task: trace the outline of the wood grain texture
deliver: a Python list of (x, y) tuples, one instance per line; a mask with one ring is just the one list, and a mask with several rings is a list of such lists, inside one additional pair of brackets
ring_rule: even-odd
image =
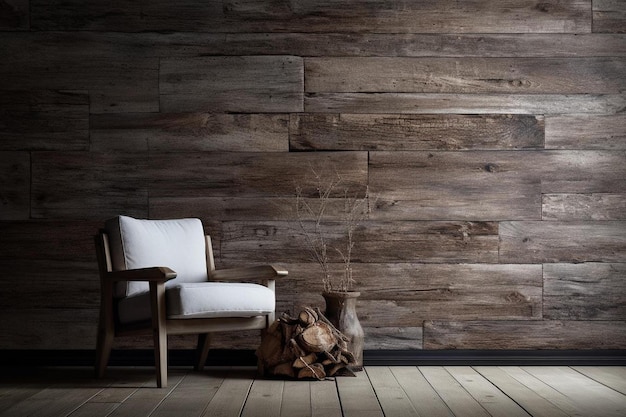
[(500, 235), (500, 262), (542, 263), (569, 262), (577, 263), (584, 262), (626, 262), (626, 222), (621, 221), (534, 222), (501, 222), (499, 227)]
[(593, 0), (592, 4), (593, 14), (593, 25), (592, 23), (593, 32), (616, 33), (626, 33), (626, 6), (623, 1), (615, 0)]
[[(150, 155), (150, 197), (190, 197), (219, 196), (228, 197), (295, 196), (296, 185), (302, 187), (304, 196), (316, 195), (317, 182), (312, 174), (311, 169), (321, 170), (322, 175), (331, 178), (338, 174), (343, 178), (343, 186), (358, 192), (364, 192), (367, 182), (367, 152), (319, 153), (271, 153), (237, 152), (221, 153), (204, 152), (200, 153), (156, 153)], [(343, 189), (337, 189), (335, 196), (343, 195)], [(176, 166), (177, 170), (172, 170), (171, 166)]]
[(21, 220), (30, 218), (30, 189), (31, 185), (30, 162), (30, 156), (28, 152), (19, 152), (0, 152), (0, 220)]
[[(31, 259), (24, 256), (19, 258), (9, 259), (2, 259), (2, 264), (11, 270), (15, 276), (28, 276), (30, 280), (0, 280), (0, 292), (5, 295), (0, 302), (0, 308), (8, 311), (16, 309), (49, 309), (52, 313), (58, 308), (59, 300), (64, 300), (65, 306), (69, 309), (93, 309), (99, 305), (100, 291), (99, 280), (94, 262), (85, 260), (76, 261), (71, 259), (51, 262), (51, 260)], [(25, 305), (24, 299), (29, 300)], [(21, 242), (12, 242), (16, 245)]]
[(36, 91), (3, 91), (0, 95), (0, 151), (13, 150), (87, 150), (89, 146), (89, 94), (85, 91), (61, 91), (40, 90)]
[(371, 215), (372, 219), (399, 220), (435, 220), (454, 219), (473, 220), (540, 219), (541, 174), (534, 172), (536, 164), (536, 153), (508, 152), (371, 152), (370, 157), (370, 190), (377, 199)]
[(302, 111), (303, 101), (302, 85), (303, 81), (303, 66), (301, 58), (290, 56), (245, 56), (240, 57), (206, 57), (183, 59), (162, 59), (160, 63), (159, 83), (161, 111), (170, 112), (205, 111), (236, 112), (295, 112)]
[(533, 158), (536, 165), (535, 173), (541, 176), (542, 193), (620, 193), (626, 191), (626, 182), (622, 180), (626, 177), (626, 151), (577, 151), (553, 151), (537, 152)]
[[(160, 35), (159, 39), (168, 39), (164, 46), (174, 49), (170, 54), (189, 54), (193, 53), (219, 55), (293, 55), (309, 57), (384, 56), (429, 57), (560, 57), (609, 56), (613, 57), (626, 55), (626, 44), (624, 35), (614, 34), (540, 34), (536, 33), (518, 34), (457, 34), (396, 33), (392, 34), (374, 33), (274, 33), (231, 33), (220, 36), (201, 35), (190, 33), (176, 33), (169, 35)], [(160, 46), (164, 43), (154, 39), (153, 46)]]
[(401, 115), (387, 114), (383, 115), (355, 114), (304, 114), (290, 115), (290, 148), (294, 150), (387, 150), (391, 151), (410, 150), (504, 149), (543, 148), (543, 118), (535, 116), (505, 115)]
[(28, 30), (30, 26), (29, 21), (29, 0), (3, 0), (0, 6), (0, 30), (10, 30), (14, 31), (19, 30)]
[(421, 325), (414, 327), (405, 326), (399, 327), (364, 327), (365, 337), (365, 350), (409, 350), (422, 349), (423, 330)]
[(622, 113), (608, 116), (570, 115), (548, 117), (545, 121), (545, 146), (549, 149), (591, 149), (622, 150), (626, 149), (626, 115)]
[(269, 55), (288, 55), (307, 57), (349, 57), (353, 56), (410, 57), (456, 57), (493, 58), (618, 57), (626, 57), (626, 35), (621, 34), (507, 33), (498, 34), (476, 33), (445, 33), (439, 34), (417, 33), (339, 33), (335, 31), (314, 33), (308, 32), (219, 33), (211, 32), (148, 32), (142, 33), (81, 31), (77, 32), (42, 31), (38, 32), (1, 32), (0, 39), (12, 50), (27, 48), (37, 54), (47, 55), (45, 51), (50, 48), (68, 56), (75, 56), (79, 54), (102, 54), (114, 57), (172, 58), (177, 57)]
[(430, 321), (424, 323), (424, 349), (462, 349), (470, 347), (474, 349), (620, 349), (626, 341), (626, 321), (559, 321), (543, 320), (541, 321), (463, 321), (452, 322)]
[(121, 114), (110, 114), (92, 115), (89, 120), (90, 126), (91, 151), (141, 151), (174, 152), (212, 151), (284, 152), (288, 150), (288, 123), (289, 119), (287, 115), (248, 114), (180, 113), (125, 113)]
[(591, 15), (590, 0), (576, 0), (565, 4), (551, 1), (538, 4), (533, 0), (513, 1), (499, 1), (487, 0), (465, 4), (450, 0), (442, 1), (427, 0), (408, 3), (397, 0), (390, 1), (378, 0), (370, 2), (367, 7), (362, 7), (354, 0), (344, 2), (340, 5), (326, 0), (307, 0), (268, 2), (263, 0), (202, 2), (197, 0), (187, 0), (179, 2), (175, 5), (161, 0), (140, 6), (126, 0), (117, 0), (106, 6), (98, 3), (85, 5), (77, 0), (63, 2), (40, 0), (31, 0), (31, 26), (38, 30), (87, 30), (140, 32), (144, 31), (281, 32), (338, 31), (342, 32), (407, 33), (496, 33), (500, 32), (509, 33), (549, 32), (583, 33), (591, 31)]
[[(474, 320), (488, 317), (493, 320), (531, 320), (540, 319), (542, 314), (542, 270), (540, 265), (447, 264), (406, 263), (356, 263), (352, 265), (355, 286), (362, 294), (358, 301), (358, 317), (365, 328), (380, 328), (379, 332), (391, 333), (407, 328), (421, 326), (424, 320), (444, 319), (455, 320)], [(285, 266), (295, 278), (293, 283), (296, 287), (296, 301), (303, 305), (323, 305), (319, 293), (321, 289), (321, 271), (316, 263), (289, 264)], [(339, 277), (343, 272), (344, 264), (330, 264), (332, 277)], [(359, 250), (358, 243), (355, 251)]]
[[(339, 221), (345, 186), (362, 197), (368, 189), (370, 212), (356, 231), (353, 268), (362, 293), (358, 308), (373, 348), (439, 349), (457, 344), (462, 348), (625, 348), (623, 300), (619, 296), (626, 254), (626, 118), (626, 39), (623, 1), (611, 0), (367, 0), (195, 0), (165, 1), (0, 0), (0, 261), (13, 271), (0, 284), (4, 314), (0, 348), (92, 349), (94, 345), (94, 256), (92, 236), (106, 218), (121, 214), (143, 218), (199, 217), (212, 237), (218, 268), (272, 262), (291, 271), (288, 280), (278, 283), (277, 311), (323, 304), (318, 264), (312, 261), (294, 219), (295, 189), (301, 185), (306, 203), (316, 204), (318, 182), (313, 171), (324, 174), (323, 183), (339, 173), (345, 183), (332, 194), (323, 224), (335, 245), (344, 231)], [(215, 336), (215, 347), (254, 349), (260, 338), (258, 332)], [(149, 347), (150, 339), (130, 338), (119, 341), (115, 348)], [(142, 404), (139, 397), (125, 409), (151, 412), (158, 403)], [(177, 337), (169, 342), (174, 348), (194, 348), (195, 340)], [(428, 342), (433, 327), (423, 321), (451, 325)], [(332, 250), (333, 269), (341, 273), (340, 256)], [(94, 405), (81, 413), (105, 411)], [(22, 316), (30, 322), (19, 328)]]
[[(429, 221), (400, 221), (390, 222), (364, 221), (355, 231), (355, 242), (358, 242), (352, 256), (355, 263), (415, 262), (438, 263), (459, 262), (496, 263), (498, 255), (498, 224), (493, 222)], [(224, 223), (224, 235), (222, 243), (222, 260), (228, 264), (238, 257), (247, 259), (252, 262), (279, 262), (286, 259), (299, 262), (308, 262), (310, 258), (304, 238), (294, 222), (245, 222), (233, 221)], [(322, 225), (327, 228), (329, 245), (337, 246), (343, 238), (343, 224), (335, 222)], [(331, 262), (341, 262), (338, 254), (330, 253)]]
[(567, 95), (545, 94), (446, 94), (434, 93), (430, 94), (418, 93), (309, 93), (304, 96), (305, 111), (313, 113), (380, 113), (427, 114), (431, 113), (486, 114), (559, 114), (574, 113), (610, 115), (623, 111), (626, 106), (626, 96), (622, 94), (607, 94), (603, 95), (585, 94)]
[(607, 94), (622, 90), (626, 84), (626, 60), (619, 58), (453, 58), (333, 57), (329, 58), (305, 58), (305, 93), (343, 92), (436, 93), (506, 93), (577, 94), (584, 93)]
[(604, 193), (596, 194), (544, 194), (542, 197), (542, 220), (572, 221), (581, 220), (626, 220), (626, 194)]
[(122, 112), (147, 112), (158, 111), (158, 73), (159, 59), (154, 57), (131, 56), (97, 48), (87, 49), (65, 47), (61, 44), (46, 40), (40, 43), (32, 41), (30, 37), (19, 37), (16, 42), (8, 42), (5, 58), (0, 63), (0, 90), (88, 90), (89, 94), (90, 113)]
[(131, 216), (146, 217), (148, 205), (147, 156), (142, 154), (119, 154), (88, 152), (37, 152), (32, 155), (32, 218), (97, 219), (102, 220), (124, 212)]
[(586, 263), (582, 264), (544, 264), (544, 315), (547, 319), (566, 320), (626, 320), (626, 264), (616, 263)]
[(86, 261), (95, 263), (95, 255), (93, 243), (93, 237), (103, 225), (102, 221), (30, 220), (21, 220), (17, 221), (0, 221), (0, 260), (46, 260), (52, 263), (70, 260), (74, 262)]

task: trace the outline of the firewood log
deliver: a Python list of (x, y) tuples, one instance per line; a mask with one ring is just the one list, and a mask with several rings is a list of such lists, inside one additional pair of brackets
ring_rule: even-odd
[(323, 379), (328, 376), (355, 375), (347, 367), (355, 362), (354, 356), (348, 349), (348, 338), (335, 328), (319, 309), (305, 308), (295, 317), (283, 312), (264, 334), (257, 352), (259, 363), (258, 369), (263, 375), (272, 376), (281, 376), (290, 378)]
[(303, 327), (309, 327), (307, 326), (314, 324), (317, 320), (318, 322), (318, 316), (316, 312), (312, 309), (307, 307), (302, 311), (300, 313), (298, 318), (300, 323)]
[(317, 362), (306, 367), (301, 369), (298, 373), (297, 377), (300, 379), (305, 379), (312, 378), (320, 380), (324, 379), (326, 377), (326, 373), (323, 366)]
[(303, 330), (303, 332), (299, 334), (297, 339), (301, 347), (306, 351), (319, 353), (320, 352), (331, 350), (336, 344), (337, 340), (331, 329), (326, 323), (318, 321)]
[(317, 354), (313, 353), (311, 353), (308, 355), (299, 357), (293, 362), (292, 366), (295, 368), (300, 369), (305, 367), (317, 361)]

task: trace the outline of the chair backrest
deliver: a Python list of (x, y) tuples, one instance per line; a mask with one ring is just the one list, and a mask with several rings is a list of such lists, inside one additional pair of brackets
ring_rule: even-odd
[[(136, 219), (126, 216), (118, 216), (105, 222), (105, 230), (108, 235), (112, 266), (113, 270), (121, 270), (160, 266), (168, 267), (177, 272), (177, 278), (168, 282), (168, 286), (174, 285), (181, 282), (202, 282), (207, 281), (206, 243), (202, 224), (200, 220), (192, 218), (165, 220), (150, 220)], [(149, 291), (149, 285), (145, 282), (119, 282), (115, 289), (115, 297), (122, 297), (130, 296)]]

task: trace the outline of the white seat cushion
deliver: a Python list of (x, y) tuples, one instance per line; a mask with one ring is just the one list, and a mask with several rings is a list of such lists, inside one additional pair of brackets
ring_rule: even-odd
[[(240, 283), (205, 282), (203, 283), (180, 283), (166, 290), (167, 318), (175, 319), (234, 317), (248, 317), (272, 313), (275, 307), (275, 293), (267, 287), (258, 284)], [(151, 316), (149, 295), (145, 293), (125, 298), (119, 301), (118, 308), (119, 319), (123, 323), (127, 323), (145, 320), (149, 320)]]
[[(109, 240), (113, 270), (133, 269), (159, 266), (168, 267), (177, 272), (177, 279), (168, 281), (167, 286), (170, 287), (182, 282), (204, 282), (208, 280), (206, 257), (206, 246), (203, 226), (200, 220), (195, 218), (164, 220), (150, 220), (136, 219), (126, 216), (120, 216), (107, 221), (105, 226)], [(120, 282), (116, 288), (116, 296), (121, 297), (137, 295), (149, 291), (149, 286), (147, 282)]]
[(167, 313), (169, 318), (228, 317), (247, 317), (272, 313), (275, 307), (275, 293), (267, 287), (258, 284), (240, 283), (207, 282), (209, 283), (184, 283), (173, 287), (167, 290), (167, 298), (168, 308)]

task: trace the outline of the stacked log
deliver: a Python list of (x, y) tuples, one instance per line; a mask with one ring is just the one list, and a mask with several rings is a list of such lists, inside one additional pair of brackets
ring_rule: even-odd
[(355, 363), (354, 355), (348, 350), (348, 340), (321, 312), (318, 308), (314, 309), (306, 307), (295, 318), (284, 312), (269, 328), (264, 334), (260, 345), (256, 353), (259, 360), (259, 374), (266, 376), (321, 380), (327, 377), (346, 375), (354, 375), (348, 366)]

